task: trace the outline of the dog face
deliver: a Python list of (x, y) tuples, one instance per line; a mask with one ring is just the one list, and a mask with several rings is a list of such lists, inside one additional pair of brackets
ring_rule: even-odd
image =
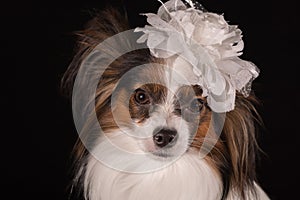
[[(206, 98), (202, 96), (202, 88), (198, 85), (186, 85), (178, 84), (169, 78), (171, 71), (171, 67), (161, 66), (153, 66), (145, 67), (141, 70), (135, 70), (133, 74), (134, 78), (130, 78), (125, 76), (124, 80), (119, 81), (112, 95), (112, 99), (111, 108), (106, 108), (100, 107), (105, 111), (112, 112), (111, 116), (114, 116), (116, 123), (113, 130), (108, 130), (107, 137), (110, 137), (110, 132), (116, 132), (120, 133), (120, 125), (122, 130), (127, 130), (122, 135), (125, 137), (134, 137), (136, 143), (129, 146), (138, 145), (143, 152), (160, 157), (170, 157), (179, 156), (185, 152), (190, 148), (200, 147), (199, 141), (203, 140), (208, 130), (211, 116), (211, 111), (207, 105)], [(106, 120), (102, 121), (103, 117), (98, 117), (102, 126), (107, 127)]]
[(129, 112), (137, 132), (142, 132), (151, 137), (141, 140), (142, 148), (145, 152), (149, 152), (155, 155), (165, 157), (177, 155), (179, 154), (175, 152), (183, 152), (188, 150), (191, 146), (196, 135), (199, 137), (204, 137), (208, 129), (211, 112), (206, 103), (206, 99), (200, 95), (202, 95), (202, 91), (199, 85), (189, 86), (180, 86), (175, 93), (164, 86), (153, 84), (148, 84), (135, 89), (133, 94), (131, 95), (129, 105)]

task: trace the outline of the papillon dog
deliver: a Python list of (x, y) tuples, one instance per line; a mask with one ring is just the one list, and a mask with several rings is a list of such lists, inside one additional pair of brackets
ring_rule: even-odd
[[(237, 92), (234, 109), (221, 116), (215, 115), (207, 102), (207, 98), (203, 93), (203, 86), (196, 84), (172, 84), (171, 70), (174, 64), (172, 58), (157, 58), (151, 55), (149, 49), (138, 49), (123, 54), (117, 58), (106, 67), (96, 85), (94, 100), (94, 109), (101, 132), (92, 135), (88, 131), (78, 130), (85, 133), (80, 138), (74, 148), (75, 162), (75, 172), (72, 193), (82, 193), (85, 200), (200, 200), (269, 199), (256, 181), (255, 167), (259, 148), (256, 139), (257, 125), (261, 122), (255, 106), (258, 102), (252, 91), (248, 98)], [(79, 32), (78, 52), (74, 58), (63, 79), (64, 86), (71, 89), (84, 61), (99, 43), (111, 37), (129, 29), (128, 21), (114, 9), (108, 9), (103, 11), (90, 21), (84, 31)], [(88, 119), (82, 124), (84, 130), (91, 130), (95, 123)], [(223, 123), (220, 130), (212, 125), (218, 123), (219, 117)], [(119, 44), (127, 41), (114, 41)], [(139, 70), (135, 70), (136, 66), (141, 66)], [(184, 70), (184, 61), (181, 66)]]

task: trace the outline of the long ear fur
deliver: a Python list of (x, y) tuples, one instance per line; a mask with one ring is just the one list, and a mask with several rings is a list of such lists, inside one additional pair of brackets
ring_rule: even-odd
[(256, 110), (254, 105), (258, 103), (257, 99), (252, 95), (246, 98), (240, 94), (237, 94), (236, 98), (236, 102), (235, 109), (232, 111), (227, 113), (223, 130), (221, 138), (225, 143), (229, 156), (228, 164), (230, 168), (230, 174), (229, 179), (230, 189), (236, 193), (243, 199), (247, 199), (251, 192), (251, 196), (255, 196), (255, 188), (254, 183), (256, 178), (255, 175), (255, 167), (256, 157), (258, 149), (258, 145), (256, 139), (256, 122), (261, 123), (261, 119)]
[[(88, 22), (85, 29), (81, 31), (75, 33), (78, 38), (78, 41), (76, 49), (76, 53), (73, 59), (65, 73), (62, 79), (61, 86), (63, 91), (66, 95), (71, 96), (74, 83), (81, 64), (84, 59), (89, 55), (96, 46), (104, 40), (118, 33), (128, 30), (129, 28), (128, 22), (126, 20), (118, 11), (112, 8), (109, 8), (105, 10), (96, 14), (94, 18)], [(74, 159), (74, 170), (77, 175), (74, 180), (73, 184), (71, 187), (71, 196), (75, 195), (77, 197), (82, 195), (82, 190), (81, 183), (85, 168), (85, 158), (88, 153), (80, 139), (78, 139), (74, 147), (73, 153)], [(75, 191), (74, 186), (76, 189)]]

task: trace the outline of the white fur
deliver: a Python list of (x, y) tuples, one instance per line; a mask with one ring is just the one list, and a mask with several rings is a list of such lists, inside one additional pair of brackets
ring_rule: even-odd
[[(216, 200), (220, 200), (222, 192), (222, 184), (219, 177), (209, 166), (204, 159), (200, 159), (196, 152), (188, 152), (174, 162), (156, 171), (141, 173), (142, 172), (136, 173), (120, 171), (112, 168), (101, 162), (91, 155), (89, 157), (84, 179), (85, 198), (91, 200), (148, 200)], [(256, 183), (257, 193), (258, 200), (269, 200), (268, 196), (263, 191)], [(230, 191), (227, 200), (240, 200), (239, 196), (236, 195), (234, 191)], [(142, 165), (146, 163), (135, 162), (134, 159), (130, 165), (140, 171), (141, 169), (139, 165)], [(110, 158), (118, 160), (118, 156), (111, 153)], [(247, 200), (255, 199), (250, 192)]]
[[(129, 200), (174, 200), (178, 199), (183, 200), (202, 200), (219, 199), (221, 198), (222, 186), (220, 179), (212, 170), (203, 159), (199, 159), (198, 155), (194, 153), (187, 153), (170, 165), (157, 171), (146, 173), (132, 173), (122, 172), (111, 168), (104, 165), (92, 156), (89, 157), (86, 173), (84, 180), (86, 198), (90, 200), (122, 200), (120, 199)], [(113, 154), (110, 158), (114, 158)]]

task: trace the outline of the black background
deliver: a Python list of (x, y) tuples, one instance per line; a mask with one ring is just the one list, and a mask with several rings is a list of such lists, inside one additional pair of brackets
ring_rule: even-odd
[[(8, 7), (1, 5), (1, 36), (2, 61), (3, 101), (3, 117), (9, 120), (4, 122), (1, 143), (1, 196), (9, 195), (9, 199), (67, 199), (68, 195), (67, 186), (70, 180), (70, 155), (77, 136), (73, 123), (70, 101), (63, 97), (59, 88), (61, 78), (74, 54), (75, 39), (73, 32), (82, 29), (84, 25), (91, 17), (90, 13), (95, 9), (103, 9), (105, 5), (112, 5), (122, 8), (121, 0), (109, 1), (95, 1), (87, 0), (76, 3), (75, 1), (52, 1), (10, 1)], [(258, 168), (259, 182), (272, 199), (297, 199), (299, 180), (298, 150), (300, 146), (298, 129), (300, 94), (299, 81), (300, 77), (296, 70), (300, 67), (298, 62), (299, 28), (299, 11), (296, 5), (288, 1), (283, 1), (279, 3), (254, 0), (249, 1), (201, 0), (202, 4), (210, 11), (224, 14), (230, 24), (238, 24), (244, 35), (245, 49), (242, 58), (253, 61), (261, 70), (261, 74), (255, 82), (256, 95), (261, 99), (263, 107), (259, 108), (265, 123), (266, 128), (261, 130), (260, 143), (267, 156), (263, 156)], [(136, 1), (128, 0), (124, 2), (133, 28), (146, 22), (138, 13), (155, 11), (161, 5), (155, 0)]]

